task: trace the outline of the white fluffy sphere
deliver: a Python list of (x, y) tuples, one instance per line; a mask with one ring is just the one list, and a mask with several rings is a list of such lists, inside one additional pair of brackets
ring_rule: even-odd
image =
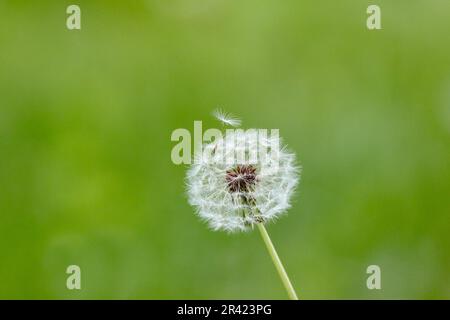
[(190, 204), (194, 206), (199, 216), (208, 223), (213, 230), (224, 230), (231, 232), (248, 230), (255, 223), (264, 223), (278, 217), (290, 207), (290, 199), (299, 180), (299, 168), (295, 163), (295, 155), (287, 151), (282, 145), (278, 136), (258, 135), (256, 130), (227, 130), (225, 136), (203, 145), (203, 151), (196, 154), (194, 162), (187, 173), (187, 191)]

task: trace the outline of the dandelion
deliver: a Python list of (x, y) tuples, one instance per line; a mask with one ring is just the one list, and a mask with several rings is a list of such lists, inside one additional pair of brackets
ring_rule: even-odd
[[(213, 230), (223, 230), (231, 233), (251, 230), (257, 226), (290, 298), (297, 300), (297, 296), (265, 228), (266, 223), (274, 220), (284, 213), (290, 206), (290, 200), (299, 180), (299, 169), (295, 161), (295, 155), (283, 147), (279, 137), (275, 136), (257, 135), (254, 130), (238, 130), (227, 130), (225, 136), (217, 138), (212, 142), (204, 144), (202, 153), (194, 155), (194, 162), (187, 172), (187, 191), (190, 204), (195, 207), (200, 218), (206, 221)], [(256, 159), (254, 150), (262, 150), (266, 152), (259, 152)], [(240, 158), (235, 156), (239, 153), (244, 156)]]

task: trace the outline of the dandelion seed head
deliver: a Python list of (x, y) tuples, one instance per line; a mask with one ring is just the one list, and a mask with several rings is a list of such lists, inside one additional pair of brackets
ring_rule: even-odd
[[(222, 137), (213, 142), (204, 144), (202, 153), (194, 156), (195, 160), (187, 172), (187, 192), (190, 204), (194, 206), (199, 217), (207, 222), (213, 230), (224, 230), (230, 232), (247, 231), (256, 223), (272, 221), (287, 211), (290, 206), (290, 201), (299, 180), (300, 169), (296, 164), (295, 155), (287, 150), (278, 139), (274, 145), (274, 137), (257, 136), (249, 130), (230, 130)], [(257, 150), (261, 144), (277, 150), (266, 156), (258, 157), (256, 161), (251, 161), (249, 155), (252, 150)], [(246, 147), (244, 152), (247, 157), (243, 160), (231, 163), (224, 161), (228, 156), (235, 155), (242, 146)]]
[(213, 113), (213, 116), (223, 124), (226, 125), (234, 127), (239, 127), (241, 124), (241, 120), (226, 112), (220, 109), (216, 109)]

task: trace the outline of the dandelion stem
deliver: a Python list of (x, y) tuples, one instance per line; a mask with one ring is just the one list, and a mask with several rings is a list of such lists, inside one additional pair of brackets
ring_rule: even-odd
[(293, 300), (298, 300), (297, 295), (292, 285), (286, 272), (280, 259), (263, 223), (257, 223), (258, 228), (265, 243), (274, 264), (276, 268), (286, 290), (290, 299)]

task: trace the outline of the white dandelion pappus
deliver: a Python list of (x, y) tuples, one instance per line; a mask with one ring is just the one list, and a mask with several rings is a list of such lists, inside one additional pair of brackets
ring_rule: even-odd
[(234, 127), (239, 127), (241, 124), (241, 120), (228, 113), (227, 113), (220, 109), (216, 109), (213, 113), (213, 116), (225, 125), (228, 125)]
[[(255, 224), (268, 222), (280, 216), (290, 207), (290, 199), (299, 180), (299, 167), (296, 166), (295, 155), (287, 151), (277, 136), (276, 138), (256, 135), (250, 130), (228, 130), (224, 137), (203, 145), (203, 153), (195, 155), (195, 160), (187, 173), (187, 191), (190, 204), (196, 208), (197, 214), (215, 230), (224, 230), (229, 232), (246, 231)], [(276, 146), (277, 150), (270, 155), (258, 157), (256, 161), (245, 161), (230, 163), (223, 160), (230, 156), (234, 156), (240, 147), (245, 146), (246, 154), (254, 150), (258, 150), (260, 145), (272, 147)]]

